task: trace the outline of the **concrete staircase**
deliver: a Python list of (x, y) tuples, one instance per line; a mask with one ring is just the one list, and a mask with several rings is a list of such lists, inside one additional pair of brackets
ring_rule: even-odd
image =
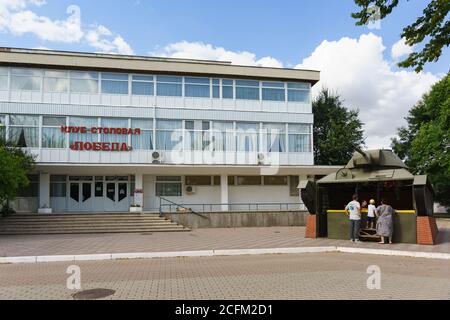
[(181, 232), (190, 230), (168, 219), (161, 217), (157, 214), (140, 214), (120, 213), (106, 214), (14, 214), (0, 219), (0, 235), (28, 235), (51, 234), (89, 234), (112, 233), (142, 233), (165, 232)]

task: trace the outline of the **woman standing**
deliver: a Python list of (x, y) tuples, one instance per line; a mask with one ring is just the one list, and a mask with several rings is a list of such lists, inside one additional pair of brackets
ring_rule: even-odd
[(394, 210), (391, 206), (387, 204), (387, 200), (383, 199), (380, 206), (376, 210), (378, 218), (376, 227), (377, 233), (381, 238), (380, 245), (385, 243), (385, 237), (389, 237), (389, 243), (392, 244), (393, 226), (393, 218)]

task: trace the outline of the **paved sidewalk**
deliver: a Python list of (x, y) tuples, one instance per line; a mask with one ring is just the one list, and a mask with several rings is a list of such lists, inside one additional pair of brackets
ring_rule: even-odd
[(304, 239), (305, 227), (240, 228), (236, 229), (198, 229), (191, 232), (175, 233), (129, 234), (83, 235), (52, 235), (30, 236), (0, 236), (0, 257), (36, 256), (53, 255), (77, 255), (110, 253), (161, 252), (208, 250), (239, 249), (289, 248), (306, 247), (336, 246), (421, 252), (450, 253), (450, 220), (438, 220), (440, 232), (437, 245), (429, 246), (410, 244), (381, 245), (377, 243), (362, 243), (356, 244), (349, 241), (325, 239)]

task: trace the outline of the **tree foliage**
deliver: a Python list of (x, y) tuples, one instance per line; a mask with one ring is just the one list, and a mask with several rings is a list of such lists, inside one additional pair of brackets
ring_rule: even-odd
[(26, 187), (29, 183), (27, 176), (27, 174), (31, 169), (34, 163), (34, 158), (21, 149), (8, 143), (3, 140), (0, 140), (0, 209), (7, 205), (8, 201), (13, 200), (18, 192), (19, 188)]
[[(403, 68), (414, 67), (416, 72), (423, 70), (423, 66), (428, 62), (434, 62), (438, 61), (442, 53), (442, 49), (450, 44), (450, 22), (448, 18), (448, 14), (450, 9), (450, 0), (432, 0), (423, 11), (422, 16), (418, 17), (416, 21), (403, 29), (401, 36), (407, 45), (411, 46), (428, 41), (419, 52), (413, 52), (404, 60), (397, 64)], [(355, 0), (355, 2), (362, 10), (351, 14), (353, 18), (357, 19), (356, 25), (364, 25), (374, 20), (374, 13), (373, 8), (379, 8), (379, 17), (376, 18), (382, 19), (391, 14), (394, 9), (399, 4), (399, 0)]]
[(429, 93), (425, 94), (421, 100), (412, 108), (406, 118), (407, 122), (407, 126), (399, 129), (398, 134), (399, 138), (393, 139), (392, 144), (393, 150), (402, 158), (413, 173), (418, 174), (428, 174), (434, 188), (436, 200), (445, 206), (450, 206), (450, 73), (446, 77), (434, 85)]
[(316, 165), (339, 165), (346, 164), (352, 156), (356, 148), (360, 148), (364, 146), (364, 141), (362, 123), (359, 119), (359, 111), (348, 110), (344, 107), (340, 97), (331, 93), (327, 89), (323, 89), (313, 103), (314, 125), (314, 156)]

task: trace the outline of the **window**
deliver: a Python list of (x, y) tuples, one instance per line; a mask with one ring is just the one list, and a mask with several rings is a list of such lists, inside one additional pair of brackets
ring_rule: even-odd
[(0, 140), (5, 140), (6, 138), (6, 116), (4, 115), (0, 115)]
[(0, 67), (0, 90), (7, 90), (8, 88), (8, 68), (4, 67)]
[(291, 176), (289, 177), (290, 183), (290, 196), (300, 196), (298, 187), (299, 183), (299, 176)]
[(203, 122), (198, 121), (187, 120), (185, 123), (185, 150), (209, 150), (210, 144), (210, 121), (201, 121)]
[(261, 185), (261, 176), (238, 176), (237, 179), (237, 185)]
[(159, 176), (161, 177), (156, 177), (156, 186), (155, 190), (156, 192), (156, 196), (181, 196), (182, 194), (182, 186), (181, 177), (179, 176)]
[(274, 101), (285, 101), (285, 85), (284, 83), (272, 82), (262, 82), (262, 98), (263, 100)]
[(98, 93), (98, 72), (88, 72), (70, 71), (70, 88), (71, 92), (80, 93)]
[(21, 115), (10, 115), (9, 140), (14, 144), (19, 147), (25, 148), (28, 147), (39, 147), (39, 116)]
[(132, 75), (132, 94), (135, 95), (153, 96), (154, 94), (154, 77), (152, 76)]
[(188, 185), (206, 185), (210, 186), (211, 184), (211, 176), (186, 176), (185, 179), (185, 184)]
[(267, 123), (263, 123), (263, 139), (262, 143), (265, 143), (262, 150), (269, 152), (286, 152), (286, 135), (285, 124)]
[(186, 77), (185, 80), (185, 96), (188, 97), (201, 97), (210, 98), (210, 79), (208, 78), (202, 78)]
[(131, 135), (133, 149), (149, 150), (153, 150), (153, 119), (132, 119), (132, 128), (134, 129), (138, 128), (142, 131), (140, 135)]
[(50, 178), (50, 197), (66, 197), (66, 176), (64, 175), (51, 175)]
[(246, 123), (236, 122), (237, 142), (237, 151), (254, 152), (258, 150), (258, 143), (259, 123)]
[(212, 86), (213, 99), (214, 98), (220, 98), (220, 79), (212, 79), (213, 88)]
[(247, 80), (236, 80), (236, 99), (241, 99), (258, 100), (260, 99), (259, 88), (259, 81)]
[(289, 152), (312, 152), (311, 141), (311, 125), (307, 124), (289, 124)]
[[(128, 119), (126, 118), (102, 118), (101, 121), (102, 127), (107, 128), (128, 128)], [(101, 136), (101, 141), (103, 142), (118, 143), (127, 143), (128, 141), (128, 135), (126, 134), (106, 134), (102, 133)]]
[(61, 127), (66, 125), (66, 117), (53, 117), (43, 116), (42, 140), (42, 148), (66, 148), (66, 133), (61, 131)]
[(98, 134), (96, 133), (94, 134), (90, 132), (90, 129), (98, 126), (98, 119), (90, 117), (69, 117), (69, 125), (72, 126), (85, 127), (89, 130), (85, 133), (70, 133), (69, 138), (71, 146), (75, 142), (98, 142)]
[(26, 69), (12, 68), (11, 71), (11, 90), (34, 91), (40, 91), (41, 89), (42, 70), (34, 69)]
[(44, 91), (47, 92), (57, 92), (64, 93), (69, 91), (69, 84), (68, 71), (46, 70), (44, 72)]
[(160, 96), (182, 96), (182, 77), (168, 76), (157, 76), (157, 95)]
[(222, 79), (222, 98), (225, 99), (234, 99), (233, 86), (233, 80)]
[(308, 83), (288, 83), (288, 101), (310, 103), (310, 84)]
[(22, 188), (18, 190), (17, 197), (38, 197), (39, 195), (39, 175), (27, 175), (29, 181), (29, 185), (26, 187)]
[(156, 150), (175, 150), (176, 148), (181, 151), (182, 145), (182, 120), (158, 120), (156, 124)]
[[(213, 185), (216, 186), (221, 185), (221, 180), (220, 176), (214, 176), (213, 179)], [(234, 185), (234, 176), (228, 176), (227, 179), (228, 177), (227, 181), (228, 179), (228, 185)]]
[(101, 76), (102, 77), (101, 86), (102, 93), (111, 94), (128, 94), (128, 74), (106, 73), (102, 73)]
[(288, 176), (265, 176), (263, 177), (264, 181), (264, 185), (287, 185), (288, 180), (287, 177)]
[(233, 127), (233, 122), (223, 122), (215, 121), (212, 123), (211, 140), (211, 151), (235, 151), (235, 137)]

